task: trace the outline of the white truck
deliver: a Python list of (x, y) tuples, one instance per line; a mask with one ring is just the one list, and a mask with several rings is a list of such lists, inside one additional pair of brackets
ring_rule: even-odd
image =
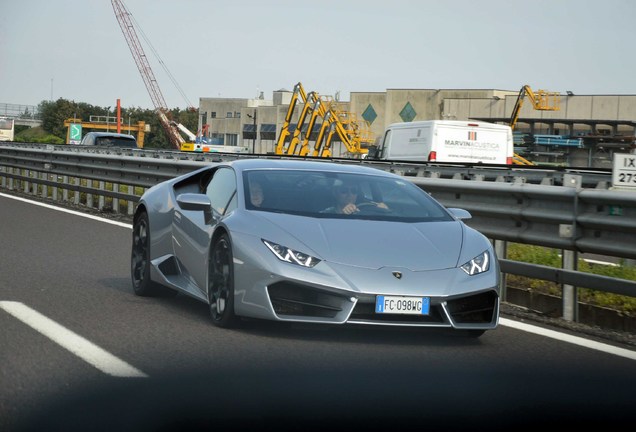
[(438, 120), (431, 120), (402, 123), (395, 123), (388, 126), (378, 144), (369, 148), (367, 159), (433, 162), (480, 163), (512, 165), (514, 156), (513, 137), (511, 126), (478, 121)]

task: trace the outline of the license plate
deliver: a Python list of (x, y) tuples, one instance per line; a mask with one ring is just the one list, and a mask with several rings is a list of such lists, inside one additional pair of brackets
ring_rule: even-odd
[(430, 308), (430, 298), (428, 297), (388, 296), (378, 295), (376, 299), (375, 313), (402, 314), (428, 315)]

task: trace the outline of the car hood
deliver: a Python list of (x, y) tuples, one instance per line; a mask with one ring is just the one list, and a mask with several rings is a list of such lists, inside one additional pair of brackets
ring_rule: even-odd
[[(282, 237), (289, 234), (310, 250), (301, 250), (312, 253), (321, 260), (346, 265), (377, 269), (383, 267), (405, 268), (414, 271), (423, 271), (457, 267), (463, 240), (463, 223), (456, 221), (409, 223), (380, 221), (315, 218), (259, 212), (261, 216), (277, 227)], [(284, 246), (294, 247), (291, 243)]]

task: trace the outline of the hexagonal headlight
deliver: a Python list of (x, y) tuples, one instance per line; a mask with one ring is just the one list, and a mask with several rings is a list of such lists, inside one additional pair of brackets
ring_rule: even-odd
[(275, 254), (277, 258), (283, 261), (305, 267), (312, 268), (320, 262), (318, 258), (302, 253), (273, 242), (262, 239), (263, 243)]
[(476, 275), (488, 271), (490, 262), (490, 259), (488, 251), (484, 251), (483, 253), (472, 259), (466, 263), (460, 266), (462, 270), (466, 272), (469, 275)]

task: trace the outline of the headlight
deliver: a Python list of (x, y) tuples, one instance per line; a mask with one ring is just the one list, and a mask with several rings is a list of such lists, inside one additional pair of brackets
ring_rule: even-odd
[(318, 264), (320, 260), (312, 256), (290, 249), (286, 247), (263, 239), (263, 243), (275, 254), (278, 259), (290, 263), (311, 268)]
[(464, 271), (469, 275), (476, 275), (488, 271), (490, 262), (490, 259), (488, 251), (484, 251), (483, 253), (476, 257), (472, 259), (468, 262), (462, 265), (461, 268)]

